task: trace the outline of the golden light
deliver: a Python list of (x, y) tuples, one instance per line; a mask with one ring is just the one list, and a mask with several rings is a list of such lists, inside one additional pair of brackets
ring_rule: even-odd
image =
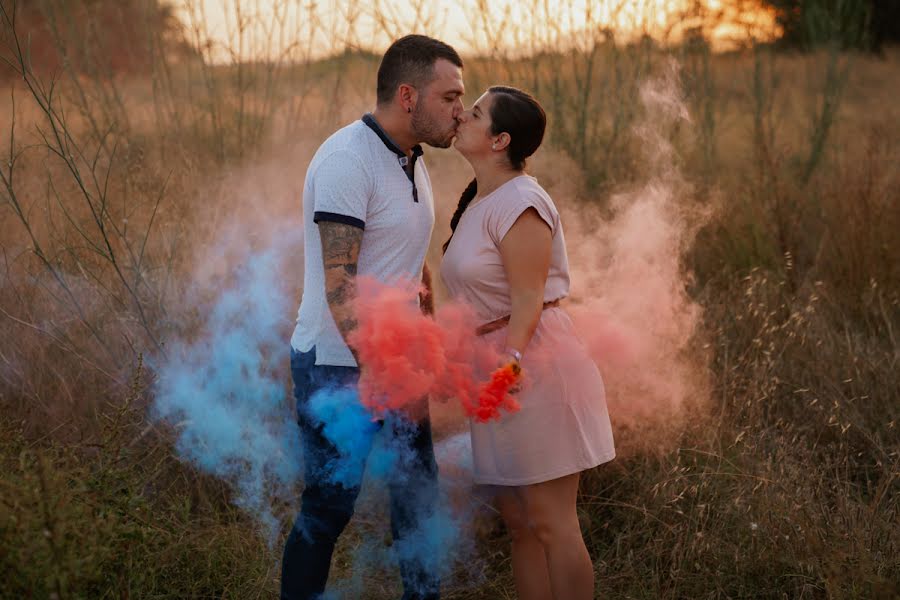
[(194, 43), (205, 48), (206, 58), (213, 62), (274, 59), (305, 60), (319, 58), (349, 48), (380, 51), (395, 38), (410, 32), (424, 33), (443, 39), (464, 53), (499, 53), (517, 55), (541, 50), (589, 46), (605, 39), (626, 42), (646, 35), (662, 43), (678, 43), (686, 33), (702, 31), (715, 50), (726, 50), (753, 40), (770, 41), (780, 34), (773, 11), (764, 7), (759, 0), (446, 0), (338, 0), (321, 4), (311, 0), (175, 0), (177, 14), (188, 29)]

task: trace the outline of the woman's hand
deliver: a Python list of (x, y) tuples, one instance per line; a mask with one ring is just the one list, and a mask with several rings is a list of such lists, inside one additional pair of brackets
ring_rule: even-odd
[(509, 387), (508, 393), (512, 395), (521, 391), (521, 386), (523, 370), (519, 362), (516, 358), (508, 356), (503, 356), (498, 362), (495, 370), (505, 370), (507, 369), (515, 375), (516, 379), (514, 384)]

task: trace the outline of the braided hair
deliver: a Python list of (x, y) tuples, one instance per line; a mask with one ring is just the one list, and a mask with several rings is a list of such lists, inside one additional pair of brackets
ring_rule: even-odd
[(477, 195), (477, 181), (474, 177), (462, 193), (455, 211), (450, 221), (451, 235), (444, 244), (442, 248), (445, 254), (456, 228), (462, 215), (471, 201)]

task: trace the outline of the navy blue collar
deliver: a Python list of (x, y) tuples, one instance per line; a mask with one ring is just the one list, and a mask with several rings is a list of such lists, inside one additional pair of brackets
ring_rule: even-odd
[[(407, 156), (397, 145), (383, 129), (371, 113), (367, 113), (362, 117), (362, 121), (378, 135), (387, 148), (399, 156)], [(412, 147), (413, 160), (424, 153), (421, 145), (418, 144)]]
[(371, 113), (366, 113), (362, 118), (363, 123), (375, 132), (387, 148), (397, 155), (399, 164), (411, 182), (414, 202), (418, 202), (418, 195), (414, 177), (416, 160), (424, 153), (423, 148), (418, 144), (412, 147), (412, 154), (409, 158), (397, 145), (383, 129)]

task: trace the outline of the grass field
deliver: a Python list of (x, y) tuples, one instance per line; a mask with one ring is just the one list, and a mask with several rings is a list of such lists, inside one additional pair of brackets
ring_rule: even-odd
[[(664, 49), (648, 42), (617, 46), (599, 42), (586, 50), (517, 57), (468, 57), (465, 72), (469, 103), (490, 83), (510, 83), (534, 91), (550, 115), (549, 138), (530, 166), (571, 220), (573, 272), (597, 284), (579, 288), (581, 304), (603, 295), (604, 272), (592, 266), (590, 252), (605, 250), (584, 223), (615, 224), (621, 212), (615, 201), (663, 181), (683, 244), (676, 245), (677, 282), (697, 316), (676, 350), (658, 352), (690, 368), (698, 387), (662, 421), (627, 413), (638, 393), (613, 372), (605, 373), (620, 457), (584, 477), (579, 511), (597, 574), (597, 598), (897, 598), (900, 591), (900, 159), (900, 49), (890, 47), (882, 57), (824, 50), (807, 54), (776, 52), (765, 44), (722, 55), (696, 43)], [(283, 527), (271, 541), (248, 512), (235, 507), (233, 487), (178, 458), (172, 429), (150, 419), (156, 367), (178, 342), (202, 340), (216, 299), (239, 280), (238, 266), (300, 225), (299, 194), (307, 161), (328, 133), (371, 108), (377, 58), (357, 51), (303, 64), (249, 63), (209, 66), (189, 57), (155, 56), (147, 69), (129, 73), (59, 70), (51, 87), (51, 74), (15, 61), (11, 30), (4, 23), (4, 54), (26, 72), (8, 79), (0, 95), (0, 251), (0, 598), (268, 598), (277, 596), (281, 542), (298, 498), (275, 500), (271, 509)], [(513, 599), (506, 534), (488, 510), (472, 526), (477, 549), (446, 583), (447, 598)], [(368, 541), (387, 535), (383, 503), (374, 489), (340, 544), (333, 577), (366, 588), (365, 599), (398, 597), (396, 570), (372, 565), (354, 571), (353, 557)], [(471, 175), (454, 152), (431, 150), (427, 156), (439, 207), (430, 261), (436, 262), (456, 199)], [(690, 118), (661, 119), (641, 101), (642, 85), (674, 72), (674, 99)], [(274, 293), (297, 302), (302, 281), (301, 245), (290, 242)], [(287, 346), (296, 304), (274, 326)], [(288, 392), (288, 362), (275, 357), (274, 376)], [(451, 431), (455, 419), (440, 412), (438, 435)], [(662, 164), (655, 152), (665, 141), (673, 151)], [(648, 123), (658, 142), (648, 148)]]

